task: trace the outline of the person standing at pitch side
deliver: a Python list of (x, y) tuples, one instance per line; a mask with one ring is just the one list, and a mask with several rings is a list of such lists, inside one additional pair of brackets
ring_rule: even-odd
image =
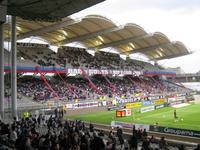
[(174, 112), (174, 119), (175, 119), (179, 118), (177, 117), (177, 113), (175, 109)]

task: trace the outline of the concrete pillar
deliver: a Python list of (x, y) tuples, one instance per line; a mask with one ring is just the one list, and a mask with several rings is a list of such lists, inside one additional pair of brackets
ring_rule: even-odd
[(3, 23), (0, 23), (0, 119), (4, 119), (4, 42), (3, 27)]
[(16, 61), (17, 54), (16, 45), (16, 17), (14, 16), (12, 16), (11, 33), (11, 70), (12, 68), (11, 73), (11, 98), (12, 106), (11, 104), (12, 112), (12, 117), (17, 117), (17, 88), (16, 67), (17, 62)]

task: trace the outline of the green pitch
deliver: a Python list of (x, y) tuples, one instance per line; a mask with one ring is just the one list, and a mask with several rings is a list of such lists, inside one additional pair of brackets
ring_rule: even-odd
[(195, 104), (181, 108), (176, 108), (178, 118), (179, 119), (175, 121), (173, 116), (174, 108), (170, 107), (167, 107), (156, 110), (149, 112), (143, 113), (141, 114), (138, 109), (134, 109), (132, 110), (133, 114), (132, 116), (120, 118), (116, 118), (115, 115), (116, 111), (105, 111), (97, 112), (90, 114), (78, 115), (70, 116), (67, 118), (95, 122), (95, 123), (110, 124), (112, 120), (113, 121), (118, 121), (134, 123), (147, 124), (153, 125), (157, 122), (159, 126), (172, 127), (185, 129), (200, 130), (200, 104)]

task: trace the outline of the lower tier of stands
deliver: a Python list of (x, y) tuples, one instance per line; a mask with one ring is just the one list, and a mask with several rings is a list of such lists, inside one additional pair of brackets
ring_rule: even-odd
[(83, 121), (76, 121), (64, 120), (63, 117), (64, 114), (58, 112), (57, 115), (55, 113), (55, 117), (50, 116), (49, 120), (44, 118), (46, 117), (42, 115), (36, 116), (34, 115), (23, 119), (18, 121), (14, 118), (13, 122), (7, 123), (0, 121), (0, 148), (10, 150), (10, 149), (25, 150), (47, 149), (58, 150), (78, 149), (83, 150), (127, 150), (131, 149), (136, 150), (157, 150), (161, 149), (166, 150), (200, 150), (200, 145), (196, 146), (190, 146), (178, 143), (172, 146), (167, 141), (164, 136), (157, 140), (154, 136), (149, 137), (147, 132), (144, 130), (136, 130), (133, 125), (132, 133), (129, 133), (129, 136), (124, 132), (122, 128), (117, 127), (116, 130), (110, 129), (108, 132), (102, 128), (98, 129), (91, 123), (86, 125)]
[[(68, 102), (78, 100), (96, 100), (102, 98), (100, 97), (109, 98), (117, 97), (124, 98), (128, 98), (133, 99), (137, 101), (148, 99), (148, 96), (154, 94), (176, 93), (179, 92), (186, 92), (189, 90), (184, 88), (166, 81), (162, 80), (158, 78), (150, 77), (133, 77), (129, 76), (121, 77), (107, 77), (98, 75), (86, 78), (82, 76), (73, 76), (69, 77), (65, 76), (58, 76), (54, 75), (56, 76), (43, 78), (36, 76), (23, 76), (18, 79), (18, 98), (23, 96), (31, 98), (36, 101), (44, 101), (55, 98)], [(9, 95), (9, 89), (6, 93), (6, 95)], [(140, 95), (139, 97), (135, 95)]]

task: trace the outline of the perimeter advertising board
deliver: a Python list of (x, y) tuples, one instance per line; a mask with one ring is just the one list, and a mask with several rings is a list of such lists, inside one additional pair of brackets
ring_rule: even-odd
[(157, 99), (159, 100), (155, 100), (154, 103), (156, 105), (160, 105), (165, 103), (167, 101), (164, 99)]
[(155, 109), (159, 109), (165, 107), (165, 105), (163, 104), (159, 105), (157, 105), (156, 104)]
[(94, 107), (98, 107), (98, 102), (94, 101), (93, 102), (79, 103), (77, 103), (73, 104), (73, 108), (85, 108)]
[(159, 132), (168, 134), (172, 134), (184, 136), (187, 136), (200, 138), (200, 131), (189, 130), (183, 129), (174, 128), (166, 127), (154, 126), (150, 126), (150, 131)]
[(142, 103), (140, 102), (136, 102), (134, 103), (128, 103), (124, 106), (127, 106), (125, 107), (129, 109), (133, 108), (137, 108), (142, 106)]
[(149, 125), (143, 124), (134, 124), (129, 123), (116, 121), (112, 121), (111, 124), (112, 127), (119, 127), (132, 129), (133, 127), (133, 125), (134, 125), (136, 130), (140, 129), (144, 130), (145, 128), (147, 132), (149, 131), (150, 127)]
[(97, 107), (99, 106), (99, 103), (96, 101), (91, 101), (91, 102), (77, 103), (70, 103), (66, 104), (67, 109), (73, 109), (84, 108)]
[(170, 103), (170, 106), (172, 106), (184, 103), (184, 101), (178, 101)]
[(142, 104), (144, 106), (152, 105), (153, 103), (153, 102), (149, 100), (147, 101), (143, 101)]
[(140, 112), (143, 113), (155, 110), (155, 106), (153, 105), (154, 106), (142, 107), (140, 110)]
[(187, 98), (184, 96), (179, 96), (181, 97), (177, 97), (176, 100), (179, 101), (183, 101)]
[(169, 97), (168, 99), (168, 103), (175, 102), (176, 100), (176, 98), (174, 97)]

